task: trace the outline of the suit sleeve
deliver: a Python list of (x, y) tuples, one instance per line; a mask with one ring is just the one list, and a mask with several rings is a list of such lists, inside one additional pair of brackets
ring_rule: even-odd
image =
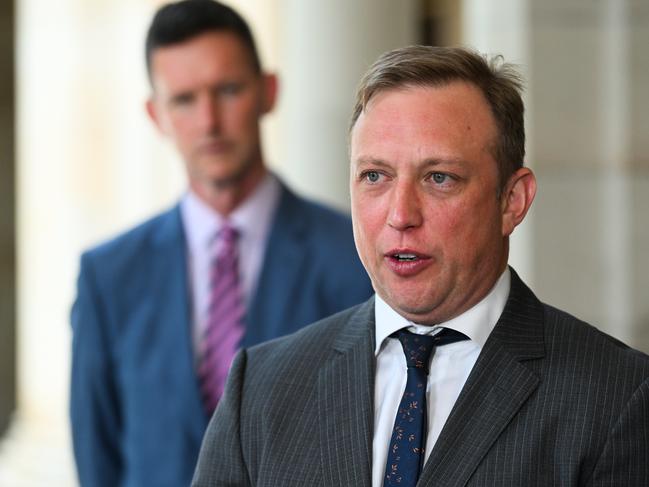
[(106, 317), (103, 311), (90, 259), (85, 254), (81, 260), (81, 267), (78, 283), (78, 294), (72, 309), (71, 318), (73, 332), (70, 411), (74, 452), (80, 484), (95, 487), (119, 485), (122, 471), (122, 458), (120, 450), (120, 410), (110, 357), (110, 345), (106, 335), (105, 324)]
[(234, 487), (253, 486), (243, 458), (241, 438), (241, 414), (240, 414), (243, 379), (245, 372), (247, 355), (245, 349), (239, 352), (235, 358), (229, 374), (225, 392), (209, 424), (203, 440), (196, 469), (192, 483), (192, 487)]
[(649, 486), (649, 377), (637, 389), (612, 430), (590, 480), (587, 485), (595, 487), (612, 487), (616, 486), (635, 487), (644, 487)]

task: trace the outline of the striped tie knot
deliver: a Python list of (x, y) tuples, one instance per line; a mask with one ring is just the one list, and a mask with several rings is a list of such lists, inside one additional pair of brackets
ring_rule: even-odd
[(238, 269), (239, 255), (237, 243), (239, 238), (239, 231), (226, 221), (223, 226), (216, 234), (216, 244), (217, 252), (212, 262), (211, 283), (213, 287), (215, 281), (221, 275), (225, 273), (238, 278)]
[(220, 240), (224, 244), (234, 245), (239, 237), (239, 232), (236, 228), (231, 225), (231, 223), (226, 221), (223, 225), (221, 229), (217, 233), (217, 235)]

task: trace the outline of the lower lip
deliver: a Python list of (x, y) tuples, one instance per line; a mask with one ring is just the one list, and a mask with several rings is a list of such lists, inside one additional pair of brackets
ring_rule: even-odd
[(417, 274), (427, 267), (431, 264), (431, 258), (421, 258), (411, 261), (399, 260), (391, 256), (385, 256), (385, 259), (389, 268), (396, 274), (402, 277), (409, 277)]

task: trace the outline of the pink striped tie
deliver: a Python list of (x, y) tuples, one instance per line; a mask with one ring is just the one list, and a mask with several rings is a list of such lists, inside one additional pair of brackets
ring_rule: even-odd
[(212, 414), (223, 392), (229, 369), (244, 332), (243, 318), (245, 311), (239, 279), (237, 238), (239, 233), (226, 222), (218, 234), (217, 244), (220, 248), (212, 266), (210, 281), (211, 285), (207, 327), (202, 342), (201, 358), (199, 368), (199, 375), (204, 404), (208, 415)]

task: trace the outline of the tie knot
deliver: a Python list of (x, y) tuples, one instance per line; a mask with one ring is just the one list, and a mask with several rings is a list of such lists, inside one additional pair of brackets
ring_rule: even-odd
[(440, 346), (468, 339), (465, 335), (452, 329), (444, 328), (440, 332), (433, 336), (416, 334), (403, 329), (396, 332), (396, 336), (402, 344), (408, 368), (422, 369), (427, 375), (429, 371), (430, 358), (436, 346)]
[(238, 237), (239, 233), (237, 229), (232, 226), (230, 222), (225, 222), (221, 228), (218, 233), (218, 237), (225, 243), (231, 243), (235, 242)]
[(230, 268), (237, 268), (238, 264), (238, 254), (237, 241), (239, 234), (238, 230), (226, 221), (216, 234), (215, 243), (215, 254), (213, 263), (214, 269), (221, 273)]

